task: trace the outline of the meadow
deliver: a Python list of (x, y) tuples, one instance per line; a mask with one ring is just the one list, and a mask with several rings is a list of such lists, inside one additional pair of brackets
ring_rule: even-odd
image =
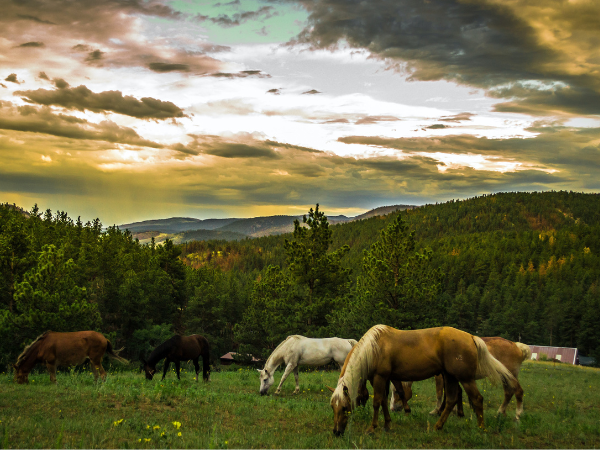
[[(244, 367), (232, 367), (212, 374), (210, 383), (195, 382), (192, 367), (186, 367), (179, 382), (172, 371), (163, 382), (159, 376), (148, 382), (140, 372), (110, 370), (107, 382), (95, 382), (88, 368), (59, 372), (57, 385), (51, 384), (45, 370), (29, 375), (29, 385), (16, 385), (10, 373), (0, 374), (0, 443), (3, 448), (492, 448), (600, 448), (600, 370), (540, 362), (525, 362), (522, 367), (520, 381), (525, 391), (523, 416), (519, 422), (514, 420), (515, 400), (511, 402), (506, 417), (495, 415), (503, 396), (501, 388), (491, 386), (486, 380), (478, 382), (485, 403), (485, 429), (478, 429), (472, 409), (466, 404), (464, 419), (452, 414), (441, 432), (433, 431), (436, 418), (428, 414), (435, 404), (435, 389), (433, 379), (414, 384), (410, 415), (392, 412), (392, 429), (385, 433), (381, 427), (372, 435), (365, 434), (372, 416), (372, 403), (353, 412), (346, 433), (340, 438), (333, 437), (332, 430), (333, 422), (327, 386), (335, 386), (339, 371), (300, 372), (301, 393), (294, 396), (293, 376), (285, 382), (281, 396), (274, 395), (275, 385), (268, 396), (258, 395), (259, 382), (256, 370)], [(276, 384), (282, 375), (278, 371)]]

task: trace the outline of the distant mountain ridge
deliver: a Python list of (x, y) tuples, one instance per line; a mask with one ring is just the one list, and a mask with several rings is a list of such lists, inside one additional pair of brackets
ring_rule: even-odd
[[(280, 234), (293, 232), (295, 219), (302, 221), (302, 216), (276, 215), (272, 216), (249, 218), (199, 219), (184, 217), (176, 217), (165, 219), (157, 219), (118, 225), (121, 230), (128, 229), (134, 237), (139, 239), (141, 243), (149, 243), (153, 237), (157, 243), (169, 239), (177, 243), (181, 243), (196, 240), (236, 240)], [(396, 205), (379, 207), (355, 217), (348, 217), (343, 215), (327, 216), (330, 224), (344, 223), (368, 218), (379, 215), (386, 215), (398, 210), (413, 209), (417, 207), (413, 205)]]

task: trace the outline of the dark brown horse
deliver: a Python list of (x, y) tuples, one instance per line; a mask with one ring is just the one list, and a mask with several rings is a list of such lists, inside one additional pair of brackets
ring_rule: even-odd
[[(490, 353), (508, 369), (517, 380), (522, 362), (531, 357), (531, 350), (526, 344), (513, 342), (500, 337), (482, 337)], [(519, 382), (517, 381), (515, 390), (504, 388), (504, 400), (498, 411), (499, 414), (505, 414), (508, 405), (514, 393), (517, 401), (516, 418), (518, 421), (523, 411), (523, 398), (524, 392)], [(403, 383), (405, 400), (403, 402), (394, 387), (392, 387), (392, 396), (390, 407), (392, 411), (398, 410), (401, 402), (406, 412), (407, 407), (408, 395), (412, 396), (412, 391), (407, 383)], [(429, 413), (433, 415), (440, 414), (443, 409), (443, 399), (444, 387), (443, 378), (440, 374), (435, 377), (437, 402), (436, 408)], [(464, 416), (462, 401), (462, 391), (459, 392), (459, 400), (456, 406), (458, 417)], [(410, 395), (407, 391), (407, 386), (410, 391)]]
[(331, 404), (334, 414), (334, 434), (339, 436), (344, 432), (348, 419), (348, 414), (356, 404), (362, 388), (368, 379), (374, 388), (373, 405), (374, 409), (373, 420), (368, 432), (373, 432), (378, 425), (379, 407), (383, 409), (386, 430), (390, 428), (391, 418), (387, 403), (390, 381), (403, 391), (401, 381), (420, 381), (441, 373), (444, 377), (446, 396), (446, 406), (434, 428), (438, 430), (442, 428), (458, 398), (459, 382), (462, 384), (475, 410), (479, 426), (483, 428), (483, 398), (478, 389), (475, 380), (481, 376), (489, 377), (492, 382), (500, 382), (514, 388), (516, 381), (510, 371), (490, 354), (485, 344), (480, 338), (450, 327), (445, 327), (405, 331), (399, 330), (383, 325), (378, 325), (371, 328), (353, 348), (352, 352), (347, 357), (338, 380), (338, 384), (331, 398)]
[(187, 336), (175, 335), (155, 348), (146, 361), (142, 359), (144, 365), (145, 375), (148, 380), (151, 380), (156, 372), (156, 365), (160, 360), (165, 359), (163, 374), (162, 380), (165, 378), (170, 362), (174, 362), (176, 367), (176, 373), (179, 380), (180, 378), (180, 362), (192, 360), (194, 364), (196, 372), (196, 380), (198, 380), (198, 375), (200, 370), (198, 360), (202, 355), (203, 367), (203, 380), (208, 382), (210, 373), (209, 358), (210, 353), (208, 340), (200, 335), (195, 335)]
[(52, 382), (56, 382), (56, 366), (70, 366), (83, 364), (88, 358), (91, 362), (91, 367), (96, 381), (99, 373), (104, 381), (107, 375), (101, 364), (105, 351), (109, 357), (124, 363), (129, 362), (118, 355), (118, 351), (114, 351), (110, 342), (100, 333), (93, 331), (65, 332), (57, 332), (47, 331), (26, 347), (14, 365), (16, 381), (20, 384), (28, 383), (28, 375), (36, 364), (41, 363), (46, 365)]

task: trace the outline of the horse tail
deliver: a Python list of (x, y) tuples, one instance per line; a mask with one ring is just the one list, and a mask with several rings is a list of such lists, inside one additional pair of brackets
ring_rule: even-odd
[(122, 351), (124, 347), (116, 351), (115, 350), (114, 351), (111, 343), (108, 339), (107, 342), (107, 347), (106, 352), (109, 357), (118, 361), (124, 364), (129, 364), (128, 360), (118, 355), (118, 353)]
[(210, 371), (210, 348), (208, 340), (204, 337), (201, 337), (200, 341), (202, 348), (203, 375), (204, 381), (209, 381)]
[(504, 365), (491, 355), (484, 341), (480, 337), (473, 336), (473, 340), (477, 349), (477, 378), (488, 378), (491, 382), (494, 385), (500, 382), (505, 386), (509, 386), (515, 390), (517, 381), (514, 376)]
[(527, 345), (519, 342), (515, 342), (516, 346), (520, 349), (523, 355), (523, 357), (522, 361), (524, 361), (531, 358), (532, 353), (530, 347)]
[(359, 342), (354, 339), (348, 339), (346, 340), (350, 343), (351, 347), (353, 347)]

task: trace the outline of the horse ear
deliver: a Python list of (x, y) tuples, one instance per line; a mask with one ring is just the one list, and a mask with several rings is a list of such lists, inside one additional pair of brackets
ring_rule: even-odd
[(335, 389), (329, 386), (326, 386), (328, 390), (329, 389), (332, 393), (335, 392)]
[(263, 371), (260, 369), (255, 369), (260, 373)]

